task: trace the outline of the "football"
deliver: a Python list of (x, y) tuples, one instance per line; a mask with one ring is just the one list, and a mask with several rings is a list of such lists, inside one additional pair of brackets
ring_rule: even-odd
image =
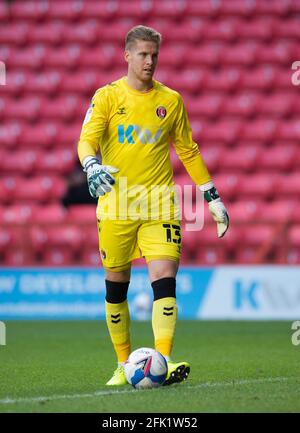
[(131, 353), (124, 366), (126, 378), (129, 383), (136, 389), (147, 389), (159, 387), (163, 384), (166, 378), (168, 369), (167, 363), (163, 355), (157, 351), (151, 348), (139, 348)]

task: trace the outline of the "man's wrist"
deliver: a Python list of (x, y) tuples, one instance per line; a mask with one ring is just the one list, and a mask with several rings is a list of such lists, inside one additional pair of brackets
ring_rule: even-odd
[(200, 190), (204, 193), (204, 197), (205, 199), (208, 203), (214, 200), (220, 199), (218, 192), (213, 183), (213, 181), (210, 181), (204, 184), (200, 185), (199, 186)]
[(88, 156), (83, 159), (82, 164), (84, 171), (86, 172), (89, 167), (96, 163), (100, 164), (100, 162), (97, 157), (93, 156)]

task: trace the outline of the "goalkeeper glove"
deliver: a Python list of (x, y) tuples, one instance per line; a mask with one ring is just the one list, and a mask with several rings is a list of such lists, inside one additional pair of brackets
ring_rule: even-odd
[(111, 173), (115, 173), (120, 170), (111, 166), (107, 166), (101, 165), (99, 160), (95, 157), (86, 157), (83, 162), (83, 171), (87, 173), (87, 179), (89, 191), (91, 196), (95, 198), (102, 196), (107, 192), (110, 192), (112, 189), (112, 185), (115, 185), (115, 180)]
[(219, 196), (218, 192), (214, 186), (212, 181), (200, 186), (200, 190), (204, 192), (204, 198), (208, 203), (209, 209), (215, 222), (217, 223), (217, 233), (219, 238), (224, 236), (229, 226), (229, 217), (226, 209), (224, 205)]

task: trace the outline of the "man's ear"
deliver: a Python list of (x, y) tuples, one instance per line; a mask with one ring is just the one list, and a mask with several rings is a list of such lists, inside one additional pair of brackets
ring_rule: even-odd
[(130, 54), (128, 50), (125, 50), (124, 53), (124, 58), (127, 63), (128, 63), (128, 61)]

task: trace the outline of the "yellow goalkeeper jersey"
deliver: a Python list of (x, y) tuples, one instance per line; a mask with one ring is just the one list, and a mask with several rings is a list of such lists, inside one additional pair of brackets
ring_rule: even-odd
[(170, 219), (168, 206), (164, 201), (163, 197), (169, 197), (168, 202), (170, 206), (171, 214), (178, 211), (176, 203), (176, 194), (173, 194), (173, 171), (170, 158), (170, 146), (172, 142), (177, 154), (195, 184), (200, 185), (208, 182), (211, 178), (199, 151), (198, 146), (193, 140), (191, 129), (183, 101), (179, 93), (154, 80), (152, 89), (146, 92), (140, 92), (128, 86), (126, 76), (97, 90), (93, 98), (84, 120), (78, 146), (78, 153), (81, 163), (88, 156), (95, 156), (100, 152), (103, 165), (110, 165), (119, 169), (118, 173), (114, 174), (116, 181), (113, 191), (99, 198), (97, 212), (99, 217), (140, 219)]

